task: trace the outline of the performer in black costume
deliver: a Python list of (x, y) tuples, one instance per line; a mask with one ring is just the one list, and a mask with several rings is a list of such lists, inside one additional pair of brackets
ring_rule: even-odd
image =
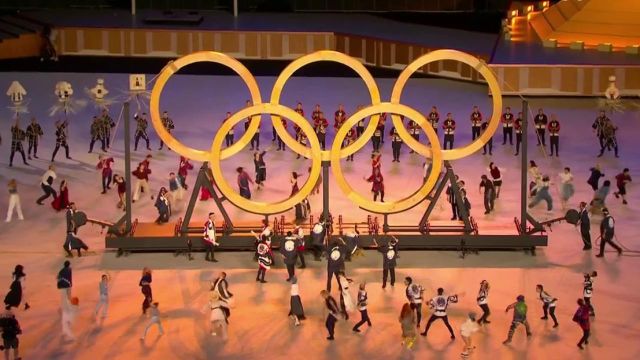
[(142, 113), (140, 117), (137, 113), (134, 115), (134, 119), (136, 122), (136, 129), (134, 137), (135, 137), (134, 147), (134, 151), (137, 151), (138, 145), (140, 139), (144, 139), (146, 142), (146, 146), (147, 150), (151, 150), (149, 138), (146, 131), (148, 126), (148, 122), (146, 118), (146, 113)]
[(11, 128), (12, 137), (10, 157), (9, 166), (12, 167), (13, 165), (13, 159), (16, 152), (20, 153), (22, 156), (24, 165), (29, 165), (26, 160), (26, 156), (23, 148), (22, 141), (25, 139), (26, 135), (25, 131), (22, 130), (19, 125), (19, 118), (16, 118), (16, 122)]
[(69, 146), (67, 142), (67, 127), (68, 123), (66, 120), (62, 122), (57, 120), (56, 124), (56, 133), (55, 131), (56, 139), (56, 144), (52, 155), (51, 162), (54, 162), (57, 153), (61, 146), (65, 149), (66, 158), (71, 159), (69, 152)]
[(35, 117), (32, 117), (30, 125), (26, 128), (26, 135), (28, 142), (28, 152), (27, 150), (28, 159), (31, 160), (31, 153), (33, 149), (33, 157), (37, 159), (38, 158), (37, 154), (39, 139), (43, 135), (43, 131), (41, 127), (37, 122)]

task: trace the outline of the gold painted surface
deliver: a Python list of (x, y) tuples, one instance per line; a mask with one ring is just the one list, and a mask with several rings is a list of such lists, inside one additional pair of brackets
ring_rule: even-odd
[[(350, 68), (358, 74), (363, 80), (370, 95), (372, 104), (377, 104), (381, 101), (378, 87), (373, 77), (363, 64), (354, 58), (339, 52), (328, 50), (319, 51), (300, 57), (289, 64), (281, 73), (274, 84), (270, 98), (270, 102), (274, 104), (279, 104), (282, 91), (286, 83), (293, 74), (299, 69), (306, 65), (317, 62), (324, 61), (336, 62), (344, 65)], [(296, 153), (309, 158), (311, 158), (310, 149), (302, 145), (288, 133), (277, 116), (272, 116), (272, 123), (277, 133), (287, 146)], [(352, 154), (364, 145), (373, 134), (380, 118), (376, 115), (371, 118), (363, 134), (352, 144), (340, 150), (340, 157), (345, 157)], [(329, 151), (322, 151), (322, 160), (330, 160)]]
[(545, 67), (530, 67), (529, 70), (528, 88), (545, 89), (552, 88), (552, 73), (553, 67), (543, 66)]
[(103, 30), (99, 29), (83, 29), (83, 37), (84, 41), (83, 46), (83, 50), (87, 49), (90, 50), (103, 50), (105, 46), (103, 44)]
[[(350, 116), (338, 131), (330, 151), (331, 159), (331, 167), (336, 182), (348, 199), (364, 209), (376, 213), (388, 214), (401, 212), (410, 209), (425, 199), (434, 186), (441, 171), (443, 153), (437, 135), (424, 116), (414, 109), (398, 103), (384, 102), (364, 108)], [(403, 141), (411, 148), (423, 156), (432, 158), (433, 167), (426, 181), (416, 192), (400, 200), (384, 202), (374, 202), (354, 190), (342, 173), (341, 162), (341, 150), (342, 143), (348, 131), (362, 118), (381, 113), (391, 113), (394, 125)], [(397, 114), (402, 115), (417, 122), (423, 129), (429, 140), (431, 147), (424, 146), (414, 139), (405, 129), (400, 118)], [(361, 143), (354, 151), (361, 149), (365, 144)], [(363, 135), (359, 138), (370, 138)]]
[[(237, 60), (222, 53), (203, 51), (184, 56), (168, 64), (158, 76), (151, 95), (150, 110), (152, 123), (160, 138), (172, 149), (181, 155), (199, 161), (210, 161), (212, 173), (220, 192), (235, 205), (248, 212), (259, 214), (276, 214), (289, 210), (309, 195), (319, 178), (322, 160), (330, 161), (338, 185), (351, 201), (367, 211), (385, 214), (401, 212), (412, 208), (425, 199), (434, 186), (442, 167), (442, 160), (462, 158), (476, 151), (491, 138), (498, 126), (502, 107), (502, 97), (497, 80), (485, 63), (468, 54), (452, 50), (439, 50), (424, 55), (409, 65), (400, 75), (394, 86), (390, 102), (381, 102), (377, 84), (362, 63), (347, 55), (335, 51), (325, 50), (306, 55), (294, 61), (282, 71), (274, 86), (269, 103), (262, 103), (258, 86), (252, 74)], [(478, 70), (485, 78), (493, 95), (493, 113), (487, 130), (476, 141), (460, 149), (442, 150), (437, 135), (425, 118), (416, 110), (399, 103), (402, 90), (412, 73), (427, 64), (438, 61), (452, 59), (462, 62)], [(185, 66), (199, 62), (215, 62), (229, 67), (241, 76), (249, 88), (254, 105), (238, 111), (222, 124), (216, 133), (210, 151), (190, 148), (177, 140), (162, 126), (159, 107), (162, 90), (171, 76)], [(319, 61), (329, 61), (341, 63), (351, 68), (362, 78), (370, 93), (372, 104), (350, 116), (338, 131), (329, 151), (321, 150), (319, 141), (308, 121), (292, 109), (279, 104), (281, 93), (286, 82), (298, 68)], [(340, 165), (340, 160), (364, 147), (377, 128), (380, 113), (390, 113), (399, 135), (408, 146), (420, 154), (433, 160), (433, 170), (425, 182), (416, 192), (398, 201), (384, 202), (373, 202), (353, 190), (343, 175)], [(298, 193), (287, 199), (273, 203), (257, 202), (241, 197), (226, 180), (222, 172), (221, 161), (239, 152), (250, 143), (260, 124), (260, 114), (270, 114), (273, 126), (286, 145), (295, 152), (312, 160), (312, 170), (307, 180)], [(252, 117), (249, 127), (237, 142), (228, 148), (222, 149), (222, 143), (229, 129), (247, 117)], [(398, 115), (402, 115), (418, 123), (427, 135), (430, 145), (425, 145), (415, 140), (407, 131)], [(342, 141), (349, 130), (361, 119), (371, 117), (364, 133), (352, 144), (342, 149)], [(303, 146), (287, 132), (281, 122), (281, 118), (286, 118), (301, 128), (308, 136), (310, 147)]]
[(560, 90), (564, 92), (578, 92), (578, 69), (571, 67), (564, 67), (560, 69)]
[[(249, 88), (251, 99), (254, 104), (259, 104), (262, 102), (258, 85), (254, 77), (244, 65), (237, 60), (225, 54), (216, 52), (206, 51), (202, 51), (187, 55), (167, 64), (159, 74), (152, 90), (150, 102), (150, 112), (153, 125), (159, 137), (172, 149), (179, 154), (191, 159), (199, 161), (209, 161), (212, 154), (208, 151), (195, 149), (187, 146), (179, 141), (162, 126), (160, 114), (160, 98), (164, 87), (172, 75), (179, 71), (181, 68), (190, 64), (201, 62), (211, 62), (220, 64), (228, 67), (235, 71), (242, 79)], [(221, 157), (225, 158), (239, 151), (244, 147), (243, 143), (248, 143), (253, 135), (259, 127), (260, 117), (253, 117), (247, 130), (235, 144), (223, 150)]]
[[(214, 138), (209, 155), (210, 165), (215, 182), (220, 191), (231, 203), (248, 212), (265, 215), (282, 213), (292, 208), (299, 203), (311, 193), (320, 175), (321, 167), (321, 150), (319, 140), (314, 134), (313, 128), (306, 119), (292, 109), (278, 104), (266, 103), (260, 103), (241, 110), (235, 113), (221, 125)], [(244, 133), (251, 136), (244, 136), (237, 142), (239, 146), (223, 155), (226, 151), (232, 148), (222, 149), (222, 145), (226, 134), (236, 124), (251, 116), (266, 113), (284, 117), (301, 127), (301, 131), (305, 132), (308, 136), (310, 147), (309, 152), (312, 162), (310, 174), (306, 181), (296, 194), (282, 201), (271, 203), (260, 202), (247, 199), (239, 195), (224, 177), (221, 165), (222, 160), (240, 151), (249, 144), (250, 140), (257, 128), (250, 128)], [(254, 116), (252, 122), (259, 123), (260, 116)]]
[[(487, 129), (476, 140), (464, 147), (447, 150), (442, 150), (443, 156), (443, 160), (453, 160), (462, 158), (470, 155), (478, 150), (491, 139), (498, 127), (500, 120), (502, 109), (502, 93), (497, 79), (493, 73), (484, 62), (469, 54), (455, 50), (437, 50), (426, 54), (416, 60), (407, 66), (398, 77), (392, 91), (391, 99), (391, 103), (400, 104), (401, 95), (404, 87), (412, 74), (419, 68), (427, 64), (442, 60), (455, 60), (466, 64), (474, 68), (484, 77), (487, 82), (492, 95), (493, 112)], [(421, 154), (425, 152), (425, 145), (418, 143), (412, 144), (408, 138), (406, 143)], [(392, 115), (394, 124), (401, 125), (400, 118), (396, 115)], [(408, 134), (403, 125), (395, 128), (402, 134)], [(432, 142), (432, 146), (436, 143)]]

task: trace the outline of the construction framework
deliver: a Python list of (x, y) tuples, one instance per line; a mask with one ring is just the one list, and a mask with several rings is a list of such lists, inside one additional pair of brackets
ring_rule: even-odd
[[(360, 229), (359, 246), (363, 248), (374, 248), (373, 239), (392, 235), (400, 240), (399, 247), (406, 250), (457, 250), (464, 254), (470, 251), (489, 250), (524, 250), (534, 255), (536, 247), (546, 246), (548, 242), (545, 225), (566, 220), (562, 217), (541, 223), (535, 220), (527, 211), (528, 184), (527, 179), (527, 154), (528, 104), (526, 100), (522, 102), (522, 111), (521, 196), (520, 217), (514, 217), (515, 231), (510, 234), (481, 234), (477, 225), (464, 206), (460, 207), (461, 221), (445, 223), (433, 223), (428, 220), (437, 202), (446, 187), (450, 186), (458, 204), (464, 204), (458, 188), (453, 167), (449, 162), (445, 160), (445, 171), (440, 177), (437, 185), (425, 199), (429, 203), (421, 219), (414, 225), (393, 225), (389, 223), (389, 214), (370, 214), (362, 222), (343, 222), (342, 215), (335, 217), (330, 213), (329, 182), (329, 161), (322, 161), (323, 185), (323, 207), (322, 218), (329, 219), (332, 231), (327, 240), (340, 236), (357, 225)], [(204, 162), (199, 171), (184, 217), (168, 224), (142, 223), (132, 218), (131, 197), (131, 168), (129, 103), (125, 103), (123, 112), (125, 145), (125, 172), (127, 187), (125, 215), (110, 227), (105, 238), (105, 249), (117, 249), (121, 253), (136, 251), (146, 252), (163, 251), (195, 251), (205, 248), (202, 243), (203, 225), (191, 226), (191, 220), (200, 189), (204, 186), (209, 191), (223, 220), (217, 229), (220, 236), (220, 250), (255, 250), (255, 234), (262, 230), (262, 224), (236, 226), (225, 209), (225, 202), (229, 202), (216, 188), (208, 163)], [(283, 215), (271, 214), (264, 217), (275, 233), (273, 245), (278, 248), (280, 239), (296, 225), (302, 226), (308, 235), (315, 222), (312, 215), (305, 223), (297, 224), (287, 220)]]

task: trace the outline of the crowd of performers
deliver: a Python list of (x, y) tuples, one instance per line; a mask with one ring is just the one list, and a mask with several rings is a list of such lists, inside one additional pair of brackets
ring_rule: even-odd
[[(296, 263), (305, 268), (304, 252), (311, 252), (317, 261), (324, 255), (327, 260), (327, 287), (321, 294), (327, 310), (326, 324), (329, 340), (333, 340), (335, 324), (339, 319), (346, 319), (357, 309), (360, 313), (360, 320), (352, 329), (357, 333), (362, 325), (372, 323), (368, 313), (366, 283), (359, 284), (355, 301), (349, 290), (351, 280), (345, 273), (345, 262), (358, 255), (358, 228), (338, 240), (326, 242), (332, 232), (332, 220), (321, 218), (307, 238), (299, 226), (286, 234), (279, 247), (291, 287), (291, 310), (289, 314), (296, 325), (305, 319), (298, 280), (295, 274)], [(40, 205), (51, 197), (51, 207), (57, 211), (66, 210), (66, 235), (63, 248), (70, 258), (76, 250), (78, 257), (89, 248), (77, 235), (78, 227), (75, 223), (76, 205), (70, 200), (67, 179), (59, 179), (58, 192), (54, 188), (54, 182), (58, 179), (54, 162), (60, 147), (64, 148), (66, 157), (71, 159), (67, 135), (67, 121), (57, 121), (55, 135), (56, 140), (50, 164), (39, 182), (44, 194), (35, 201)], [(155, 199), (149, 187), (152, 155), (148, 154), (133, 170), (133, 202), (140, 200), (142, 194), (149, 194), (158, 211), (157, 224), (168, 222), (174, 205), (183, 199), (188, 172), (194, 168), (187, 158), (181, 157), (176, 171), (169, 174), (166, 187), (161, 187)], [(604, 255), (604, 246), (609, 244), (622, 254), (622, 249), (613, 242), (615, 223), (605, 203), (611, 187), (611, 180), (599, 181), (604, 175), (599, 166), (595, 165), (587, 182), (595, 192), (590, 202), (581, 201), (579, 226), (585, 250), (591, 250), (590, 213), (598, 212), (604, 216), (600, 226), (600, 257)], [(118, 196), (117, 206), (124, 210), (127, 185), (122, 175), (113, 173), (114, 158), (106, 155), (110, 147), (111, 132), (115, 124), (108, 112), (104, 111), (91, 122), (89, 153), (98, 140), (104, 153), (99, 155), (96, 169), (100, 172), (102, 195), (115, 186)], [(370, 183), (374, 201), (384, 201), (385, 190), (380, 152), (386, 133), (391, 138), (394, 162), (400, 162), (402, 142), (395, 128), (386, 131), (387, 114), (381, 114), (379, 123), (372, 137), (371, 173), (363, 179)], [(0, 320), (5, 348), (17, 351), (20, 329), (12, 309), (24, 302), (24, 275), (22, 266), (16, 266), (10, 292), (5, 300), (7, 310)], [(407, 300), (399, 317), (404, 344), (411, 349), (421, 324), (423, 289), (408, 276), (405, 280)], [(205, 307), (211, 310), (212, 333), (219, 332), (226, 339), (231, 295), (223, 272), (211, 285), (211, 294)], [(13, 125), (10, 160), (12, 167), (15, 153), (20, 153), (25, 164), (37, 155), (39, 142), (45, 132), (33, 117), (26, 130), (22, 130), (19, 118)], [(251, 199), (252, 185), (261, 190), (267, 178), (266, 150), (261, 151), (258, 132), (251, 141), (255, 171), (254, 178), (242, 167), (236, 168), (240, 196)], [(58, 286), (62, 295), (62, 325), (65, 336), (73, 339), (72, 326), (78, 307), (78, 298), (71, 295), (71, 265), (67, 261), (58, 276)], [(549, 154), (559, 156), (560, 123), (554, 114), (548, 118), (541, 108), (533, 119), (538, 145), (546, 148), (547, 131), (550, 145)], [(489, 308), (488, 304), (489, 282), (482, 280), (477, 300), (483, 315), (479, 318), (472, 312), (459, 331), (465, 343), (464, 354), (473, 351), (471, 337), (480, 325), (488, 324)], [(266, 283), (266, 275), (277, 259), (270, 245), (274, 234), (266, 222), (262, 233), (256, 235), (257, 282)], [(491, 213), (499, 196), (504, 170), (491, 162), (486, 174), (480, 176), (479, 190), (483, 195), (485, 215)], [(540, 170), (535, 162), (530, 161), (530, 208), (543, 201), (552, 211), (551, 178)], [(588, 344), (589, 330), (589, 316), (594, 316), (591, 300), (593, 279), (597, 273), (585, 274), (583, 298), (578, 300), (578, 309), (573, 319), (584, 330), (578, 348)], [(447, 294), (441, 287), (428, 303), (433, 312), (421, 334), (426, 336), (433, 322), (441, 319), (454, 339), (455, 335), (447, 317), (447, 306), (458, 302), (460, 296)], [(618, 158), (617, 128), (602, 111), (592, 126), (600, 146), (599, 158), (608, 149)], [(139, 284), (144, 297), (143, 313), (150, 312), (150, 322), (144, 331), (143, 340), (151, 326), (156, 325), (162, 334), (159, 304), (153, 300), (151, 289), (151, 270), (145, 269)], [(464, 181), (456, 178), (456, 184), (447, 188), (447, 198), (452, 208), (452, 220), (460, 219), (471, 210)], [(522, 114), (513, 115), (507, 106), (502, 116), (503, 145), (513, 146), (513, 132), (516, 136), (515, 156), (519, 154), (522, 137)], [(383, 257), (383, 287), (395, 285), (395, 269), (398, 256), (397, 239), (381, 244), (375, 243)], [(505, 343), (509, 343), (517, 327), (523, 324), (530, 337), (525, 297), (520, 294), (506, 311), (514, 310), (513, 321)], [(204, 228), (203, 239), (206, 249), (206, 260), (216, 262), (213, 249), (220, 244), (216, 241), (215, 215), (210, 213)], [(322, 148), (326, 149), (326, 137), (330, 124), (317, 104), (310, 118)], [(573, 175), (567, 166), (558, 176), (562, 207), (566, 207), (574, 192)], [(557, 300), (541, 285), (537, 285), (537, 297), (543, 304), (544, 321), (549, 315), (557, 328), (555, 309)], [(11, 221), (14, 212), (23, 220), (17, 182), (13, 179), (8, 182), (9, 204), (6, 221)], [(147, 114), (136, 114), (135, 151), (141, 138), (150, 151)], [(456, 123), (449, 112), (442, 122), (444, 148), (454, 148)], [(626, 186), (632, 179), (626, 168), (615, 176), (617, 190), (613, 194), (627, 205)], [(470, 116), (472, 139), (481, 135), (489, 125), (475, 106)], [(109, 278), (105, 273), (100, 282), (100, 300), (95, 310), (106, 316), (108, 306)], [(348, 133), (343, 146), (351, 145), (364, 131), (366, 119), (361, 119)], [(305, 199), (295, 207), (297, 224), (306, 221), (310, 212), (309, 200)], [(348, 117), (341, 104), (334, 117), (334, 129), (338, 130)], [(427, 117), (435, 132), (439, 130), (440, 115), (435, 105)], [(410, 121), (407, 125), (410, 134), (419, 142), (421, 130), (417, 123)], [(292, 172), (290, 178), (292, 195), (299, 191), (298, 180), (303, 174)], [(307, 135), (295, 126), (295, 137), (303, 146), (308, 143)], [(161, 122), (170, 133), (174, 128), (173, 122), (164, 111)], [(278, 144), (278, 151), (285, 151), (285, 144), (273, 129), (272, 142)], [(330, 294), (334, 276), (339, 289), (339, 302)], [(484, 145), (484, 155), (492, 155), (493, 140)], [(226, 146), (234, 144), (234, 129), (226, 135)], [(424, 180), (428, 175), (432, 165), (428, 159), (424, 165)], [(212, 196), (204, 186), (201, 201)], [(320, 177), (312, 193), (317, 195), (322, 181)], [(298, 102), (295, 111), (304, 116), (302, 104)], [(22, 144), (25, 139), (29, 142), (26, 155)], [(288, 121), (281, 119), (286, 130)], [(248, 127), (250, 118), (243, 124)], [(160, 141), (159, 150), (165, 145)], [(353, 154), (346, 160), (353, 161)]]
[[(331, 237), (332, 227), (330, 220), (320, 219), (307, 237), (299, 226), (279, 240), (279, 257), (272, 247), (274, 233), (266, 222), (261, 233), (256, 235), (256, 259), (258, 268), (256, 282), (267, 283), (266, 274), (276, 264), (276, 258), (280, 258), (287, 272), (286, 282), (290, 284), (290, 307), (288, 315), (295, 327), (306, 319), (302, 299), (303, 287), (296, 275), (296, 264), (300, 262), (299, 268), (305, 268), (305, 252), (311, 251), (317, 261), (326, 257), (327, 275), (326, 288), (320, 292), (320, 300), (325, 310), (324, 317), (328, 340), (334, 340), (336, 336), (335, 326), (338, 321), (347, 321), (356, 314), (360, 315), (352, 326), (352, 331), (358, 333), (363, 325), (371, 327), (373, 323), (368, 308), (367, 284), (361, 281), (354, 292), (350, 289), (355, 280), (347, 275), (347, 263), (362, 253), (358, 240), (359, 234), (357, 227), (345, 233), (343, 237)], [(401, 309), (398, 319), (402, 345), (412, 350), (419, 334), (426, 337), (435, 322), (441, 321), (447, 329), (452, 340), (456, 340), (456, 331), (448, 316), (449, 305), (461, 306), (466, 292), (448, 293), (440, 286), (431, 297), (425, 297), (425, 288), (407, 275), (403, 280), (405, 302)], [(5, 350), (14, 350), (17, 358), (20, 330), (15, 311), (23, 304), (25, 312), (30, 308), (25, 285), (26, 274), (22, 265), (16, 265), (9, 291), (5, 298), (5, 312), (0, 318)], [(221, 272), (210, 283), (208, 296), (201, 311), (210, 313), (209, 319), (211, 335), (220, 335), (223, 340), (227, 340), (234, 294), (230, 291), (226, 272)], [(462, 355), (468, 355), (474, 351), (473, 335), (482, 326), (490, 326), (490, 280), (481, 280), (473, 306), (478, 306), (477, 311), (470, 311), (464, 322), (460, 324), (458, 333), (464, 341)], [(61, 324), (63, 337), (67, 340), (74, 340), (74, 321), (79, 311), (79, 298), (73, 294), (73, 282), (71, 262), (67, 260), (58, 273), (56, 283), (61, 299)], [(577, 344), (580, 349), (589, 344), (590, 328), (590, 319), (596, 316), (592, 299), (597, 271), (583, 274), (582, 295), (577, 301), (577, 308), (572, 319), (583, 332)], [(145, 339), (152, 327), (156, 326), (160, 335), (164, 333), (159, 303), (154, 297), (152, 289), (153, 278), (151, 269), (144, 267), (138, 285), (142, 294), (141, 313), (149, 318), (141, 332), (141, 342)], [(384, 236), (372, 242), (382, 256), (382, 289), (396, 284), (395, 269), (400, 258), (398, 247), (399, 240), (392, 236), (383, 241)], [(513, 311), (511, 325), (502, 344), (509, 345), (517, 329), (523, 324), (527, 338), (533, 336), (529, 325), (528, 306), (524, 295), (518, 294), (513, 303), (506, 307), (505, 312)], [(540, 303), (540, 319), (546, 321), (550, 318), (553, 323), (552, 328), (557, 329), (560, 324), (555, 312), (560, 302), (544, 284), (537, 284), (530, 296)], [(97, 319), (107, 317), (110, 302), (111, 282), (109, 274), (101, 274), (98, 284), (98, 298), (92, 315)], [(216, 235), (215, 215), (211, 212), (204, 226), (202, 240), (208, 244), (206, 258), (215, 261), (213, 248), (219, 245)], [(334, 277), (337, 288), (337, 297), (332, 294), (332, 285)], [(431, 314), (424, 325), (423, 316), (427, 311)], [(423, 308), (425, 303), (429, 310)]]

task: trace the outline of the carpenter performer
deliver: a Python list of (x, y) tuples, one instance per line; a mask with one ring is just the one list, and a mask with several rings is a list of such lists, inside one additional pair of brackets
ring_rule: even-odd
[(259, 243), (257, 248), (258, 258), (258, 267), (259, 265), (257, 276), (255, 280), (261, 283), (266, 283), (265, 279), (266, 271), (270, 269), (271, 265), (273, 264), (273, 260), (269, 246), (266, 242)]
[(137, 151), (138, 145), (140, 139), (144, 139), (146, 143), (146, 149), (151, 151), (149, 138), (147, 132), (148, 125), (148, 121), (146, 118), (147, 113), (142, 113), (142, 115), (138, 115), (137, 112), (134, 116), (134, 120), (136, 121), (136, 129), (134, 137), (135, 137), (134, 146), (134, 151)]
[(534, 124), (536, 129), (537, 137), (537, 145), (540, 146), (546, 147), (545, 134), (545, 129), (547, 128), (548, 122), (547, 115), (544, 113), (542, 108), (540, 108), (537, 115), (534, 118)]
[(559, 142), (559, 138), (560, 124), (556, 117), (553, 113), (551, 116), (551, 120), (548, 125), (549, 134), (550, 142), (550, 154), (552, 157), (555, 149), (555, 154), (557, 158), (558, 156)]
[[(487, 151), (487, 146), (488, 148), (489, 155), (492, 155), (493, 141), (493, 137), (491, 137), (488, 141), (488, 142), (483, 145), (483, 155), (486, 155)], [(481, 131), (482, 133), (486, 132), (487, 129), (489, 124), (488, 122), (483, 122), (481, 125)]]
[(618, 254), (621, 255), (623, 249), (613, 242), (615, 222), (614, 218), (610, 214), (608, 208), (604, 207), (602, 210), (603, 218), (600, 225), (600, 234), (601, 238), (600, 245), (600, 250), (596, 257), (604, 257), (604, 252), (605, 246), (607, 243), (617, 250)]
[(509, 138), (509, 145), (513, 145), (512, 141), (513, 133), (514, 117), (511, 111), (511, 107), (506, 107), (505, 111), (502, 116), (501, 120), (503, 127), (503, 145), (506, 145), (507, 137)]
[(474, 106), (472, 112), (470, 116), (470, 120), (472, 128), (472, 140), (474, 140), (480, 136), (481, 127), (482, 121), (482, 115), (479, 110), (477, 106)]
[(449, 149), (453, 149), (455, 131), (456, 125), (455, 121), (452, 117), (452, 113), (447, 113), (447, 117), (443, 124), (444, 136), (444, 147), (443, 149), (447, 150), (447, 144), (449, 144)]
[(579, 218), (578, 222), (576, 226), (580, 225), (580, 232), (582, 240), (584, 245), (582, 250), (590, 250), (592, 247), (590, 232), (590, 215), (587, 206), (587, 202), (580, 202)]
[(208, 216), (208, 219), (205, 223), (204, 227), (203, 240), (205, 247), (205, 261), (216, 262), (214, 251), (214, 247), (220, 244), (216, 241), (215, 214), (211, 211)]
[(372, 142), (373, 153), (378, 153), (380, 150), (381, 139), (383, 132), (384, 127), (383, 127), (381, 123), (379, 122), (371, 138)]
[(383, 273), (382, 288), (385, 289), (387, 284), (387, 279), (390, 275), (390, 285), (393, 287), (395, 283), (395, 272), (396, 262), (398, 254), (398, 239), (393, 235), (392, 238), (387, 244), (378, 244), (374, 237), (374, 244), (378, 247), (378, 251), (382, 253), (383, 263)]
[(283, 257), (283, 261), (286, 267), (288, 275), (286, 281), (290, 281), (295, 275), (295, 266), (297, 259), (297, 253), (296, 249), (298, 245), (298, 241), (291, 231), (288, 231), (280, 247), (280, 251)]
[(61, 147), (65, 148), (66, 159), (71, 159), (69, 152), (69, 147), (67, 141), (67, 127), (68, 123), (65, 119), (65, 121), (56, 121), (56, 129), (55, 133), (56, 137), (56, 142), (54, 150), (52, 156), (51, 162), (54, 162), (57, 153), (60, 148)]
[(494, 206), (495, 202), (496, 194), (495, 188), (492, 181), (488, 179), (487, 175), (481, 175), (481, 182), (479, 185), (479, 192), (481, 192), (481, 188), (484, 188), (484, 200), (485, 214), (489, 214), (490, 212), (494, 210)]
[(26, 160), (25, 152), (24, 151), (22, 141), (25, 139), (26, 135), (25, 131), (20, 128), (19, 123), (19, 118), (16, 118), (15, 124), (11, 128), (12, 138), (11, 147), (9, 167), (13, 167), (13, 159), (16, 152), (20, 153), (22, 157), (24, 165), (29, 165)]
[[(171, 131), (175, 128), (173, 120), (168, 116), (168, 112), (164, 111), (162, 115), (161, 120), (163, 126), (166, 130), (167, 132), (171, 133)], [(158, 150), (162, 150), (164, 146), (164, 142), (160, 139), (160, 145)]]
[(339, 287), (341, 289), (338, 273), (344, 270), (344, 263), (346, 258), (347, 248), (344, 242), (340, 242), (337, 240), (333, 240), (333, 242), (328, 246), (326, 250), (327, 260), (327, 280), (326, 289), (329, 293), (331, 290), (331, 283), (332, 277), (336, 276), (335, 277)]
[(39, 141), (41, 136), (43, 136), (43, 131), (41, 127), (38, 123), (35, 117), (32, 117), (30, 125), (26, 128), (26, 135), (28, 142), (28, 150), (27, 154), (30, 161), (31, 159), (31, 153), (33, 148), (33, 158), (38, 158), (37, 153)]
[(373, 201), (377, 201), (378, 194), (380, 197), (380, 201), (384, 203), (384, 180), (379, 167), (375, 167), (372, 173), (369, 178), (363, 178), (368, 182), (372, 183)]
[(111, 137), (111, 131), (115, 126), (116, 125), (112, 118), (109, 115), (107, 109), (103, 109), (100, 118), (103, 129), (102, 132), (104, 137), (104, 141), (106, 144), (106, 148), (109, 149), (111, 144), (110, 145)]
[(106, 153), (106, 145), (104, 131), (104, 127), (101, 120), (96, 116), (94, 116), (92, 122), (90, 126), (90, 134), (91, 138), (89, 151), (87, 152), (91, 153), (93, 152), (93, 148), (96, 141), (100, 141), (102, 145), (101, 146), (101, 150)]
[(592, 127), (594, 134), (598, 137), (599, 143), (601, 149), (604, 149), (605, 145), (605, 141), (603, 131), (604, 127), (606, 123), (610, 122), (610, 120), (606, 115), (605, 111), (602, 110), (592, 125)]

